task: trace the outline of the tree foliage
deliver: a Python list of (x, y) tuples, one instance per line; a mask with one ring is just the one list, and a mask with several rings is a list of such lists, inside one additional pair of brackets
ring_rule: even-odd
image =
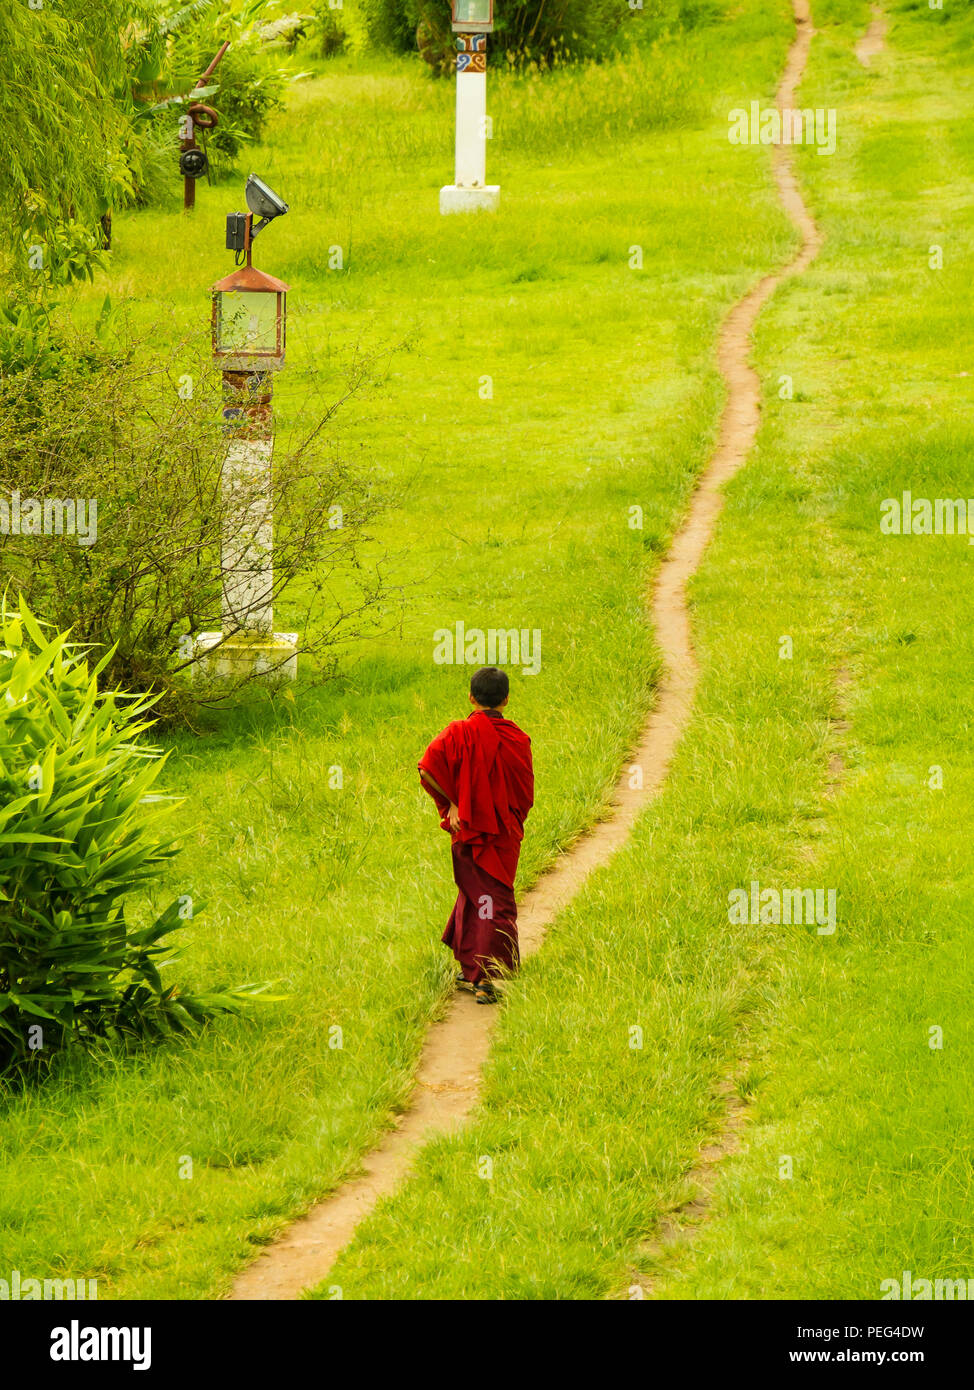
[(32, 9), (27, 0), (6, 0), (0, 7), (0, 126), (6, 133), (0, 181), (0, 241), (14, 275), (26, 275), (29, 238), (43, 240), (51, 227), (70, 221), (92, 223), (111, 206), (113, 186), (125, 178), (128, 120), (116, 96), (125, 74), (123, 32), (134, 14), (131, 0), (44, 0), (42, 8)]
[(0, 125), (7, 133), (0, 176), (0, 261), (23, 292), (27, 284), (34, 299), (58, 279), (48, 274), (66, 238), (76, 254), (82, 239), (91, 236), (92, 267), (103, 241), (96, 224), (107, 212), (155, 198), (166, 176), (177, 186), (178, 124), (197, 81), (225, 38), (232, 45), (202, 96), (217, 108), (221, 119), (210, 145), (218, 161), (231, 162), (245, 142), (258, 138), (267, 115), (282, 104), (284, 78), (264, 40), (263, 25), (271, 0), (87, 0), (27, 0), (5, 0), (0, 6)]
[[(719, 8), (720, 0), (642, 0), (634, 9), (624, 0), (495, 0), (495, 31), (490, 44), (494, 53), (502, 53), (514, 65), (605, 58), (633, 40), (651, 41), (667, 28), (690, 27)], [(371, 42), (404, 51), (413, 50), (418, 45), (425, 60), (439, 72), (451, 70), (453, 46), (450, 0), (360, 0)]]

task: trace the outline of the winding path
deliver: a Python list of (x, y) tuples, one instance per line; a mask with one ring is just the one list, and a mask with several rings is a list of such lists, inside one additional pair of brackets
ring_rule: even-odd
[[(763, 304), (782, 281), (806, 270), (821, 248), (822, 237), (800, 193), (794, 171), (791, 148), (778, 145), (773, 152), (773, 170), (782, 204), (799, 232), (802, 244), (795, 258), (780, 271), (766, 278), (734, 309), (726, 322), (719, 348), (721, 368), (731, 389), (724, 420), (726, 425), (736, 391), (756, 412), (759, 408), (758, 379), (747, 363), (747, 337)], [(713, 1214), (712, 1198), (721, 1162), (740, 1148), (742, 1132), (747, 1120), (746, 1105), (738, 1093), (734, 1074), (723, 1077), (718, 1088), (725, 1106), (721, 1130), (701, 1147), (685, 1178), (691, 1195), (676, 1209), (666, 1214), (650, 1237), (639, 1245), (640, 1257), (658, 1259), (667, 1249), (692, 1239)], [(812, 27), (808, 0), (793, 0), (797, 34), (792, 44), (776, 100), (780, 111), (794, 107), (796, 90), (804, 72), (814, 31)], [(631, 1270), (628, 1298), (652, 1296), (659, 1282), (654, 1276)], [(834, 797), (843, 768), (841, 755), (834, 753), (830, 761), (826, 797)], [(841, 670), (835, 676), (837, 708), (841, 709), (849, 672)], [(737, 315), (744, 317), (743, 334), (735, 332), (734, 320)], [(756, 421), (748, 427), (748, 450), (756, 433)], [(848, 726), (838, 717), (832, 721), (834, 730)], [(744, 1060), (739, 1058), (733, 1072), (744, 1072)], [(879, 45), (881, 49), (885, 25), (883, 16)], [(721, 452), (720, 444), (710, 469), (716, 464)]]
[[(722, 506), (722, 489), (743, 464), (754, 442), (760, 418), (760, 381), (749, 361), (749, 337), (760, 309), (783, 280), (804, 271), (816, 254), (822, 239), (799, 193), (789, 147), (774, 148), (773, 169), (782, 204), (801, 235), (801, 249), (787, 266), (761, 280), (729, 313), (718, 340), (717, 357), (728, 390), (716, 448), (695, 490), (686, 521), (674, 539), (653, 586), (649, 608), (665, 666), (655, 708), (617, 786), (610, 815), (579, 840), (525, 897), (519, 909), (519, 932), (523, 957), (538, 950), (550, 920), (571, 900), (594, 870), (606, 864), (625, 842), (638, 815), (659, 790), (690, 715), (698, 674), (692, 645), (686, 586), (702, 560)], [(336, 1259), (381, 1198), (392, 1193), (409, 1171), (416, 1150), (432, 1132), (443, 1134), (462, 1126), (479, 1097), (481, 1076), (497, 1014), (476, 1004), (471, 995), (460, 992), (427, 1034), (410, 1106), (376, 1149), (364, 1158), (362, 1175), (347, 1182), (293, 1225), (238, 1276), (229, 1297), (238, 1300), (295, 1299), (306, 1289), (324, 1281)], [(806, 62), (813, 33), (808, 0), (793, 0), (797, 31), (777, 95), (779, 109), (791, 108)], [(634, 763), (642, 768), (642, 787), (629, 786), (629, 770)]]
[(858, 60), (865, 67), (870, 67), (872, 58), (878, 56), (884, 49), (887, 24), (887, 17), (881, 6), (875, 4), (871, 6), (873, 18), (868, 28), (855, 47), (855, 53)]

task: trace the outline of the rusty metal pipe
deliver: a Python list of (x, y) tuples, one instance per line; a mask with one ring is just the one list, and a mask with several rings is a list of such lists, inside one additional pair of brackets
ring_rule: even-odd
[(231, 44), (228, 41), (223, 44), (210, 64), (201, 76), (196, 85), (197, 88), (203, 86), (207, 78), (211, 75)]
[[(214, 58), (195, 84), (194, 91), (204, 86), (206, 80), (214, 71), (229, 47), (231, 42), (225, 41)], [(195, 180), (184, 176), (184, 210), (192, 210), (195, 206)], [(181, 141), (181, 151), (195, 147), (195, 122), (190, 112), (194, 108), (190, 107), (187, 114), (190, 121), (190, 135)], [(210, 113), (216, 117), (211, 108), (203, 107), (202, 103), (196, 103), (197, 107)], [(215, 118), (212, 125), (201, 124), (203, 129), (213, 129), (216, 123)]]

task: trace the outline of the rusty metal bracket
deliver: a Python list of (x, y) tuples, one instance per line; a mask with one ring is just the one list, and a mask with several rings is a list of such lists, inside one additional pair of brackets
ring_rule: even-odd
[[(188, 123), (180, 142), (180, 152), (198, 148), (194, 133), (197, 128), (205, 132), (214, 129), (219, 121), (219, 115), (212, 107), (200, 102), (192, 102), (187, 109), (184, 118)], [(230, 45), (229, 41), (223, 43), (214, 58), (200, 77), (191, 92), (185, 95), (192, 99), (193, 92), (205, 86), (207, 79), (211, 76)], [(195, 179), (184, 175), (184, 210), (191, 210), (195, 205)]]

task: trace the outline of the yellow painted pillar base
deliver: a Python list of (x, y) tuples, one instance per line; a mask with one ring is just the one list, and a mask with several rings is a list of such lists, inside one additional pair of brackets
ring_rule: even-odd
[(200, 675), (213, 679), (237, 682), (247, 677), (259, 677), (273, 683), (294, 680), (297, 674), (298, 637), (297, 633), (239, 633), (223, 641), (222, 632), (206, 632), (196, 635), (196, 649), (205, 653), (197, 667)]

